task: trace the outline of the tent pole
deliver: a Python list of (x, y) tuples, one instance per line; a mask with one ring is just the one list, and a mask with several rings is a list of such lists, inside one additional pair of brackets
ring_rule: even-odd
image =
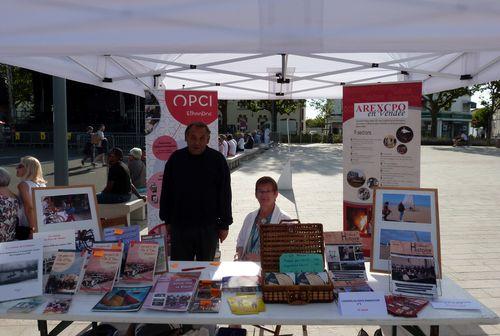
[(54, 136), (53, 140), (54, 146), (53, 148), (54, 152), (54, 184), (57, 186), (64, 186), (68, 185), (68, 152), (67, 129), (67, 112), (66, 89), (66, 79), (53, 76), (53, 116)]

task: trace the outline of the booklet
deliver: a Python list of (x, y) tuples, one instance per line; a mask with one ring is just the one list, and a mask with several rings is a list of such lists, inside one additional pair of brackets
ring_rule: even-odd
[(325, 256), (328, 268), (332, 273), (334, 282), (335, 281), (368, 280), (365, 267), (365, 262), (362, 249), (362, 243), (358, 231), (335, 231), (333, 232), (324, 232), (325, 252)]
[(227, 299), (231, 312), (236, 315), (242, 315), (257, 314), (261, 312), (265, 311), (265, 305), (263, 301), (261, 296), (256, 294), (250, 294), (246, 295), (238, 295), (226, 298)]
[(108, 249), (98, 249), (94, 248), (88, 258), (82, 282), (80, 287), (80, 291), (86, 293), (91, 293), (100, 294), (105, 293), (111, 290), (119, 273), (122, 257), (122, 250), (114, 249), (116, 250)]
[(222, 293), (221, 288), (221, 281), (209, 280), (200, 280), (197, 287), (196, 292), (189, 308), (189, 312), (204, 313), (218, 313)]
[(61, 298), (55, 297), (50, 299), (45, 308), (43, 312), (45, 314), (65, 314), (69, 310), (72, 300), (72, 298)]
[(151, 288), (151, 286), (127, 287), (116, 286), (109, 292), (105, 294), (102, 298), (92, 309), (92, 311), (119, 312), (134, 312), (140, 310), (143, 303)]
[(155, 242), (133, 242), (130, 243), (123, 275), (122, 281), (128, 283), (148, 283), (152, 284), (153, 280), (159, 245)]
[(87, 251), (67, 250), (61, 250), (56, 253), (55, 260), (45, 288), (45, 293), (50, 294), (75, 294), (79, 286), (85, 260), (87, 256)]
[(388, 313), (395, 316), (410, 317), (417, 317), (418, 312), (419, 312), (430, 302), (425, 299), (403, 296), (386, 295), (385, 298)]
[(17, 302), (14, 306), (10, 307), (7, 311), (7, 313), (29, 313), (38, 308), (41, 304), (45, 302), (44, 298), (42, 297), (34, 297), (32, 298), (24, 299)]
[(104, 228), (103, 233), (105, 241), (112, 242), (121, 242), (123, 245), (123, 259), (120, 274), (122, 277), (124, 269), (129, 246), (132, 241), (139, 242), (140, 240), (140, 229), (139, 225), (132, 225), (130, 226), (124, 226), (113, 228)]
[(201, 272), (182, 272), (180, 273), (165, 273), (158, 277), (155, 285), (149, 294), (144, 304), (144, 307), (149, 309), (167, 311), (187, 311), (194, 294), (197, 284)]
[(222, 290), (229, 292), (255, 292), (260, 291), (260, 276), (227, 276), (222, 278)]
[(390, 255), (391, 275), (390, 284), (392, 293), (403, 295), (414, 296), (433, 297), (437, 295), (437, 285), (435, 261), (433, 250), (432, 243), (420, 242), (410, 242), (390, 240)]
[(25, 240), (23, 241), (16, 241), (0, 243), (0, 301), (7, 301), (43, 295), (42, 283), (43, 279), (42, 273), (43, 269), (42, 261), (43, 257), (43, 249), (41, 240)]
[(158, 243), (158, 255), (155, 270), (155, 274), (159, 274), (164, 273), (168, 271), (167, 259), (166, 250), (166, 240), (164, 234), (157, 234), (153, 235), (147, 235), (141, 236), (142, 242), (154, 242)]
[(43, 250), (43, 287), (45, 287), (53, 265), (57, 251), (61, 249), (64, 250), (70, 250), (75, 249), (75, 230), (61, 230), (63, 231), (40, 232), (33, 234), (33, 239), (38, 239), (42, 240)]

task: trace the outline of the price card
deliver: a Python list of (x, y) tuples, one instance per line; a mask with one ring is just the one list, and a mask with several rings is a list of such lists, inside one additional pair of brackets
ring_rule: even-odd
[(382, 317), (387, 316), (387, 310), (384, 293), (380, 292), (344, 292), (339, 294), (338, 303), (340, 312), (343, 316), (368, 318), (373, 317)]

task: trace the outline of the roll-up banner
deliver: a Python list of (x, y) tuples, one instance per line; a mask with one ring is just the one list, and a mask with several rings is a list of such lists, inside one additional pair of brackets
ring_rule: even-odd
[(372, 225), (373, 198), (374, 188), (378, 186), (393, 187), (420, 187), (421, 106), (422, 86), (420, 81), (411, 83), (397, 83), (345, 86), (343, 91), (343, 226), (346, 231), (359, 230), (363, 243), (363, 251), (366, 257), (370, 257)]
[(145, 109), (147, 185), (148, 207), (148, 227), (150, 231), (164, 223), (159, 219), (160, 198), (161, 192), (168, 192), (168, 190), (161, 190), (165, 164), (175, 150), (186, 147), (185, 134), (186, 127), (191, 123), (200, 121), (208, 125), (211, 132), (209, 147), (218, 150), (218, 99), (216, 91), (161, 90), (146, 91), (146, 102)]

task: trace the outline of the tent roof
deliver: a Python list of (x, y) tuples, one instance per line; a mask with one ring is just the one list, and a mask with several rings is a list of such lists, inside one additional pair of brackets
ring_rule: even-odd
[[(368, 0), (346, 1), (294, 0), (232, 0), (222, 1), (184, 0), (180, 1), (150, 0), (135, 2), (124, 0), (97, 1), (57, 0), (7, 0), (0, 3), (0, 11), (4, 14), (0, 24), (0, 62), (23, 67), (70, 79), (143, 96), (143, 90), (163, 81), (164, 88), (218, 90), (221, 99), (255, 99), (341, 97), (341, 85), (422, 79), (425, 93), (500, 79), (500, 2), (493, 0), (421, 0)], [(284, 71), (287, 83), (277, 83)]]

